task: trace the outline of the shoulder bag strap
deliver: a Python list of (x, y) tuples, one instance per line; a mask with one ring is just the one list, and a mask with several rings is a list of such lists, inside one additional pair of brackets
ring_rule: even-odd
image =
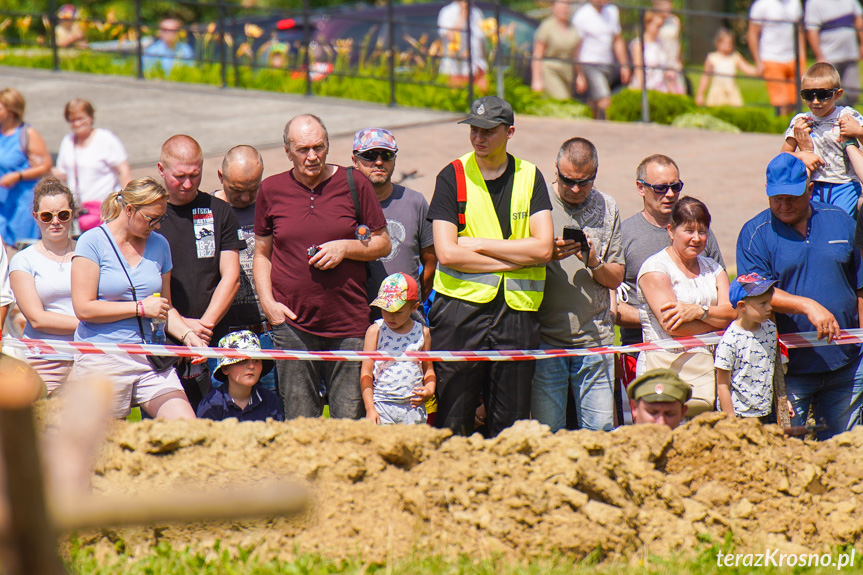
[[(132, 293), (133, 299), (136, 303), (137, 306), (137, 299), (135, 287), (127, 270), (122, 257), (113, 242), (109, 233), (103, 226), (99, 226), (99, 229), (105, 234), (109, 244), (112, 248), (117, 257), (121, 267), (129, 282)], [(146, 343), (146, 338), (145, 340), (143, 325), (141, 317), (137, 313), (137, 307), (136, 309), (136, 317), (139, 327), (142, 342)]]
[(347, 181), (353, 204), (354, 204), (356, 221), (358, 226), (362, 223), (359, 199), (353, 171), (354, 171), (354, 167), (346, 167), (346, 173)]

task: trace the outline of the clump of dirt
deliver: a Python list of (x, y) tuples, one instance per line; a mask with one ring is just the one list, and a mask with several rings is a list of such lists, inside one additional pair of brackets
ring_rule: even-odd
[(265, 423), (153, 421), (116, 425), (95, 469), (94, 486), (97, 493), (134, 495), (184, 484), (206, 488), (229, 485), (251, 490), (262, 480), (297, 478), (309, 484), (315, 501), (303, 517), (117, 528), (79, 535), (79, 540), (103, 553), (114, 553), (120, 539), (126, 551), (140, 556), (160, 541), (198, 549), (254, 547), (261, 556), (288, 558), (308, 551), (336, 559), (354, 557), (377, 563), (422, 549), (437, 553), (465, 553), (481, 557), (497, 552), (519, 558), (561, 553), (580, 558), (599, 550), (601, 557), (623, 558), (646, 550), (660, 555), (692, 548), (702, 532), (720, 538), (731, 529), (742, 548), (769, 545), (794, 552), (817, 552), (833, 545), (857, 542), (863, 532), (862, 482), (863, 428), (821, 444), (786, 438), (778, 428), (713, 413), (703, 415), (674, 432), (659, 426), (631, 426), (611, 433), (583, 431), (551, 433), (537, 422), (520, 422), (494, 439), (451, 437), (448, 432), (425, 427), (377, 427), (365, 422), (313, 419)]

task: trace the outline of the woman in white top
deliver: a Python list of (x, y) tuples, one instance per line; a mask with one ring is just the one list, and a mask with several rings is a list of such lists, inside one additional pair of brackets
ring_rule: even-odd
[[(725, 329), (737, 315), (729, 300), (729, 279), (724, 269), (713, 260), (701, 254), (705, 248), (710, 222), (710, 215), (704, 203), (692, 197), (683, 197), (674, 205), (668, 230), (671, 240), (671, 246), (648, 258), (639, 270), (637, 282), (638, 288), (639, 313), (644, 342), (667, 338), (696, 335)], [(705, 348), (692, 348), (690, 352), (712, 353)], [(640, 353), (637, 372), (644, 370), (644, 363)]]
[[(70, 235), (72, 221), (77, 207), (72, 192), (56, 178), (46, 176), (39, 181), (34, 190), (33, 216), (41, 232), (41, 240), (14, 255), (10, 264), (10, 283), (19, 307), (27, 321), (24, 332), (24, 338), (71, 341), (79, 322), (74, 313), (71, 298), (71, 260), (74, 254), (75, 244)], [(42, 378), (50, 395), (66, 381), (71, 370), (73, 356), (64, 354), (27, 357), (29, 362)]]
[[(641, 90), (644, 85), (647, 90), (667, 93), (682, 94), (686, 91), (680, 80), (679, 75), (674, 69), (674, 62), (669, 59), (660, 42), (659, 37), (665, 17), (662, 13), (647, 11), (644, 17), (644, 27), (643, 50), (641, 44), (641, 39), (636, 38), (630, 43), (633, 65), (633, 74), (630, 88)], [(645, 68), (643, 75), (642, 71), (642, 58)], [(646, 75), (646, 80), (641, 76)]]
[(88, 101), (81, 99), (72, 99), (64, 107), (64, 116), (73, 131), (64, 137), (61, 143), (54, 173), (61, 181), (65, 181), (75, 196), (82, 209), (82, 214), (79, 218), (79, 225), (83, 232), (100, 224), (100, 207), (103, 200), (111, 193), (122, 189), (131, 179), (128, 158), (123, 144), (113, 132), (100, 128), (94, 128), (94, 109)]

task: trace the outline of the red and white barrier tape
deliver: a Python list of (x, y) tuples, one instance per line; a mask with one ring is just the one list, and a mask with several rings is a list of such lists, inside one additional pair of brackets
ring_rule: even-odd
[[(291, 360), (336, 361), (388, 360), (403, 361), (421, 360), (450, 362), (455, 361), (519, 361), (540, 359), (552, 357), (565, 357), (658, 350), (678, 352), (695, 347), (718, 344), (721, 336), (721, 331), (702, 335), (662, 340), (632, 345), (574, 349), (540, 350), (462, 351), (407, 352), (402, 354), (356, 351), (320, 351), (264, 350), (254, 352), (225, 348), (191, 348), (184, 346), (169, 346), (146, 344), (119, 344), (4, 338), (3, 345), (19, 349), (28, 355), (79, 354), (114, 355), (145, 355), (220, 358)], [(863, 343), (863, 329), (842, 330), (841, 336), (829, 343), (825, 340), (818, 340), (816, 332), (782, 334), (779, 338), (788, 348), (805, 348)]]

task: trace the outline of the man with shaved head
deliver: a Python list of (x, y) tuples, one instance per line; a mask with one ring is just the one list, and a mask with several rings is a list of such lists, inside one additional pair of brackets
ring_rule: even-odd
[[(246, 145), (238, 145), (228, 151), (217, 173), (223, 188), (213, 193), (216, 198), (226, 201), (231, 207), (237, 218), (246, 243), (246, 248), (239, 251), (240, 267), (240, 285), (235, 297), (223, 320), (228, 327), (228, 331), (248, 330), (258, 335), (262, 349), (273, 349), (269, 322), (261, 309), (254, 283), (252, 270), (255, 245), (253, 232), (256, 200), (261, 183), (264, 166), (260, 154), (254, 147)], [(259, 380), (266, 388), (272, 390), (276, 388), (276, 371), (272, 370)]]
[[(275, 346), (280, 349), (319, 351), (361, 350), (369, 316), (365, 286), (367, 278), (366, 263), (387, 255), (391, 248), (385, 217), (372, 185), (362, 173), (326, 162), (329, 145), (326, 128), (318, 117), (306, 114), (290, 119), (284, 130), (285, 151), (294, 166), (291, 170), (269, 177), (262, 182), (256, 205), (255, 226), (254, 280), (263, 310), (272, 326)], [(331, 417), (360, 418), (365, 414), (360, 389), (360, 361), (277, 361), (279, 385), (284, 404), (286, 419), (321, 416), (323, 407), (320, 389), (322, 383), (328, 396)]]
[[(169, 240), (174, 268), (171, 279), (171, 301), (187, 323), (203, 341), (216, 343), (226, 333), (228, 326), (222, 321), (238, 290), (240, 273), (239, 251), (247, 246), (235, 215), (228, 203), (198, 190), (202, 177), (203, 155), (200, 145), (188, 135), (174, 135), (162, 145), (158, 169), (168, 192), (168, 210), (159, 232)], [(209, 391), (209, 375), (205, 364), (194, 365), (184, 361), (177, 368), (190, 402), (195, 410), (200, 399)]]

